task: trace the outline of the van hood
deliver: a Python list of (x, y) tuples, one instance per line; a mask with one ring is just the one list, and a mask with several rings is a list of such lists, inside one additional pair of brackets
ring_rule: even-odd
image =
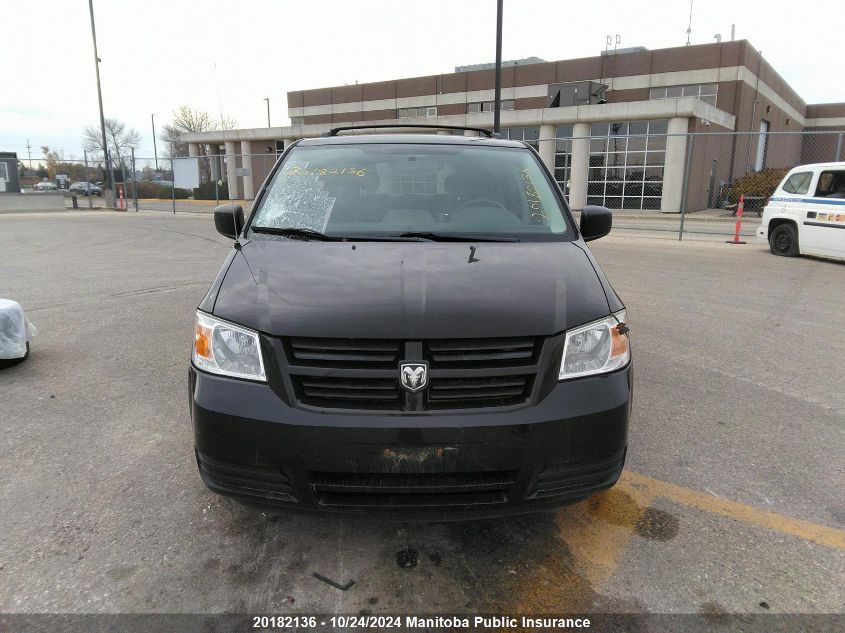
[(609, 303), (597, 273), (585, 251), (573, 242), (498, 243), (386, 242), (320, 242), (277, 239), (247, 241), (234, 256), (219, 289), (213, 311), (216, 316), (276, 336), (425, 339), (551, 335), (609, 314)]

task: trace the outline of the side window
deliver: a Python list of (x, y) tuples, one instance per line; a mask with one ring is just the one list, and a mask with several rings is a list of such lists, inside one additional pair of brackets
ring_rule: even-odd
[(797, 172), (799, 173), (792, 174), (783, 185), (783, 191), (787, 193), (796, 194), (805, 194), (809, 191), (810, 182), (812, 178), (812, 172)]
[(815, 197), (833, 198), (845, 198), (845, 170), (840, 171), (825, 171), (821, 173), (815, 193)]

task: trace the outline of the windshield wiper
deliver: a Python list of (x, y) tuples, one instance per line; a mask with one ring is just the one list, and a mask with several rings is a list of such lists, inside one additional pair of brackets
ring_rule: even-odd
[(442, 234), (433, 232), (419, 231), (402, 232), (398, 237), (403, 238), (419, 238), (433, 241), (452, 242), (520, 242), (519, 238), (513, 237), (481, 236), (469, 234)]
[(415, 241), (422, 240), (448, 242), (518, 242), (520, 238), (510, 237), (480, 236), (475, 235), (443, 234), (422, 231), (416, 232), (404, 232), (398, 235), (375, 236), (341, 235), (328, 235), (313, 229), (298, 227), (283, 227), (251, 226), (250, 230), (255, 232), (299, 239), (323, 241), (391, 241), (402, 240)]
[(278, 228), (280, 227), (251, 226), (249, 230), (259, 233), (278, 235), (286, 237), (324, 241), (342, 241), (346, 238), (335, 236), (331, 236), (309, 228), (288, 227)]

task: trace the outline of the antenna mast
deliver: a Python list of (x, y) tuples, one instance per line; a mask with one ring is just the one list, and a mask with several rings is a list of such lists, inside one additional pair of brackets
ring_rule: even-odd
[(688, 27), (686, 32), (687, 36), (686, 46), (690, 46), (691, 25), (692, 21), (693, 7), (693, 1), (695, 0), (690, 0), (690, 11), (689, 22)]

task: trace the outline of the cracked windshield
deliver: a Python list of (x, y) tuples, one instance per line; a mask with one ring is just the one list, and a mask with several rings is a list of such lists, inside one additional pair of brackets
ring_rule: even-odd
[(531, 150), (517, 148), (493, 151), (488, 148), (426, 144), (361, 144), (294, 148), (277, 172), (253, 221), (252, 228), (308, 229), (331, 235), (395, 235), (407, 232), (428, 232), (440, 234), (500, 235), (525, 239), (560, 239), (568, 230), (557, 199)]

